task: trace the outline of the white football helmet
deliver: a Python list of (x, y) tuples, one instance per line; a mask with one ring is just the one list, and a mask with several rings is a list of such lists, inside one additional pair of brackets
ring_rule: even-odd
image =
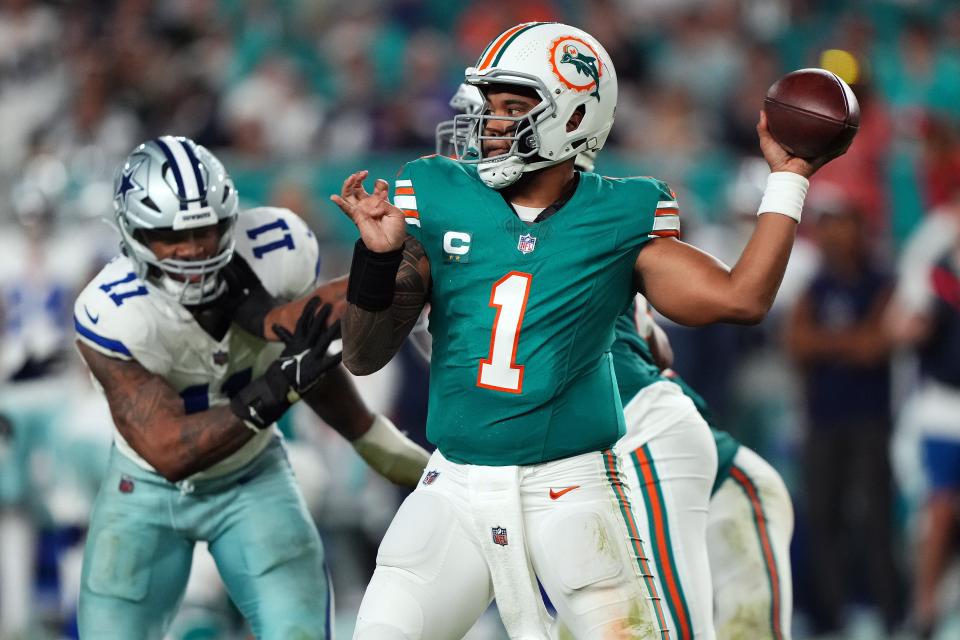
[[(114, 184), (114, 210), (124, 252), (135, 264), (138, 277), (149, 280), (184, 305), (198, 305), (215, 300), (227, 286), (216, 275), (232, 260), (234, 249), (233, 231), (238, 214), (238, 196), (232, 180), (219, 160), (205, 148), (184, 137), (164, 136), (141, 144), (130, 153), (117, 171)], [(152, 229), (191, 230), (215, 224), (220, 228), (219, 252), (213, 257), (197, 260), (159, 259), (148, 247), (141, 234)]]
[[(617, 100), (617, 78), (611, 59), (600, 43), (581, 29), (558, 23), (530, 22), (512, 27), (495, 38), (482, 53), (475, 66), (466, 69), (465, 82), (482, 88), (491, 84), (515, 85), (534, 89), (543, 101), (523, 117), (494, 116), (488, 113), (456, 115), (455, 122), (469, 124), (471, 134), (458, 143), (457, 156), (460, 161), (478, 164), (479, 177), (490, 187), (500, 189), (515, 183), (522, 174), (560, 163), (584, 151), (597, 151), (602, 148), (613, 124)], [(482, 158), (479, 150), (484, 140), (507, 140), (512, 144), (508, 153), (488, 158)], [(485, 135), (486, 120), (515, 121), (515, 127), (505, 136)], [(579, 127), (568, 132), (566, 126), (572, 115), (582, 107), (584, 111)]]
[[(465, 145), (473, 127), (473, 122), (460, 122), (459, 127), (455, 118), (438, 123), (435, 133), (436, 149), (437, 156), (456, 157), (456, 151), (459, 145)], [(478, 87), (465, 83), (461, 83), (449, 104), (456, 112), (475, 115), (483, 112), (485, 105), (485, 99)]]

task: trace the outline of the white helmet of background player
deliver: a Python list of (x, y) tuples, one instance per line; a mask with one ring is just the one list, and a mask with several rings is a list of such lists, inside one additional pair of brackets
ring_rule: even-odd
[[(458, 147), (465, 147), (473, 127), (473, 122), (458, 122), (454, 119), (439, 122), (435, 130), (436, 152), (439, 156), (456, 157), (456, 151)], [(483, 113), (485, 105), (485, 98), (479, 89), (473, 85), (461, 83), (449, 104), (457, 113), (476, 115)]]
[[(615, 69), (608, 54), (594, 38), (580, 29), (559, 23), (533, 23), (518, 24), (499, 35), (484, 49), (475, 66), (466, 70), (465, 81), (482, 89), (491, 84), (515, 85), (535, 90), (541, 99), (540, 104), (522, 117), (496, 116), (488, 113), (456, 115), (455, 122), (470, 126), (471, 134), (456, 151), (460, 161), (478, 164), (479, 176), (489, 186), (498, 189), (511, 185), (525, 172), (534, 171), (560, 163), (582, 152), (601, 149), (613, 124), (618, 92)], [(479, 152), (483, 140), (507, 140), (512, 145), (507, 153), (484, 159)], [(484, 130), (487, 120), (512, 121), (516, 123), (506, 136), (488, 136)], [(583, 116), (578, 127), (568, 133), (567, 123), (576, 111), (583, 108)]]
[[(232, 259), (234, 249), (233, 230), (238, 214), (238, 196), (232, 180), (219, 160), (205, 148), (184, 137), (164, 136), (141, 144), (128, 155), (115, 176), (114, 209), (124, 251), (136, 266), (138, 278), (146, 278), (185, 305), (203, 304), (219, 297), (226, 285), (216, 276)], [(143, 235), (155, 229), (183, 231), (205, 227), (217, 224), (220, 231), (218, 251), (214, 256), (198, 260), (160, 259), (150, 250)]]

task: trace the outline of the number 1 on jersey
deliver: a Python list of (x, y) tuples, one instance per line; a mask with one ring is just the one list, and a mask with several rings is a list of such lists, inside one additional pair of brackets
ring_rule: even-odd
[(524, 366), (515, 364), (521, 327), (532, 281), (532, 274), (512, 271), (496, 282), (493, 286), (489, 305), (497, 308), (492, 331), (489, 357), (480, 361), (477, 386), (494, 390), (512, 393), (521, 393), (522, 389)]

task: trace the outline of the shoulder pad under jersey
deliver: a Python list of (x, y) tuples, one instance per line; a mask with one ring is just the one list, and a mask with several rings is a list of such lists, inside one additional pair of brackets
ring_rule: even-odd
[(247, 261), (270, 294), (283, 300), (291, 300), (307, 294), (316, 287), (320, 269), (319, 249), (315, 235), (301, 218), (288, 209), (272, 207), (259, 207), (240, 212), (235, 233), (237, 253)]
[(619, 177), (611, 177), (603, 176), (602, 180), (615, 190), (627, 193), (629, 201), (639, 203), (644, 209), (641, 213), (645, 215), (651, 215), (648, 238), (671, 237), (680, 237), (680, 211), (676, 195), (665, 182), (649, 176)]
[(108, 263), (80, 293), (74, 305), (74, 321), (77, 338), (86, 345), (110, 357), (126, 360), (136, 360), (148, 370), (161, 374), (167, 370), (170, 364), (170, 357), (160, 348), (157, 330), (161, 312), (154, 299), (156, 295), (136, 274), (132, 263), (127, 257), (117, 257)]
[[(429, 189), (435, 199), (458, 193), (458, 188), (466, 181), (479, 181), (474, 167), (456, 161), (448, 157), (432, 154), (404, 164), (398, 173), (391, 190), (392, 203), (404, 212), (408, 232), (419, 239), (418, 232), (422, 224), (421, 211), (417, 198), (417, 190), (424, 194)], [(445, 194), (448, 189), (452, 194)]]

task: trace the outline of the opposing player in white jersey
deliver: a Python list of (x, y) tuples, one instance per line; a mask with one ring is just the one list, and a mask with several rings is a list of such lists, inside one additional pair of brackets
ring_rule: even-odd
[[(239, 212), (236, 188), (223, 166), (209, 151), (184, 138), (166, 136), (140, 144), (127, 158), (117, 173), (114, 206), (124, 254), (110, 262), (80, 294), (74, 308), (79, 350), (108, 399), (116, 430), (109, 469), (93, 512), (83, 567), (80, 607), (80, 636), (100, 639), (161, 638), (183, 595), (195, 542), (206, 541), (233, 600), (259, 638), (329, 638), (332, 607), (321, 542), (294, 481), (275, 421), (301, 397), (383, 474), (406, 485), (415, 483), (427, 459), (426, 453), (399, 433), (385, 417), (371, 414), (328, 349), (339, 328), (317, 296), (304, 307), (294, 330), (274, 329), (286, 345), (271, 345), (261, 336), (265, 311), (277, 300), (287, 300), (314, 291), (332, 300), (343, 295), (343, 282), (316, 290), (319, 261), (317, 242), (304, 223), (287, 209), (260, 208)], [(384, 446), (406, 455), (382, 456)]]

